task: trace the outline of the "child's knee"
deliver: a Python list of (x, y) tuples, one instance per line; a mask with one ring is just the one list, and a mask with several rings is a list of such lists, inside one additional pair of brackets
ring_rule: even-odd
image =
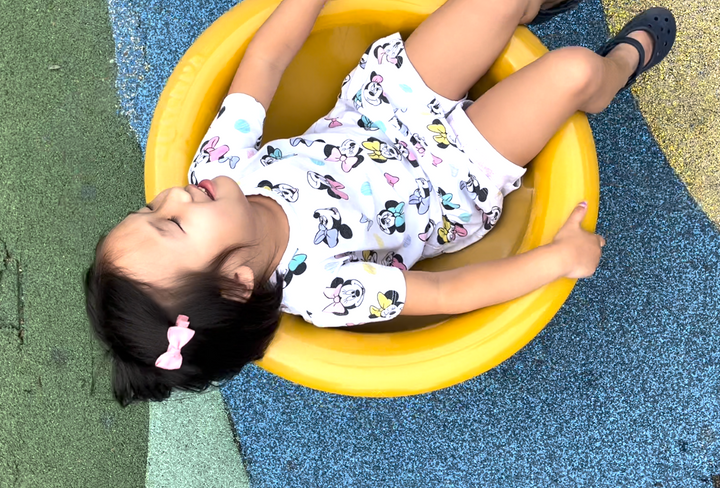
[(513, 2), (518, 3), (522, 10), (522, 16), (520, 22), (522, 24), (527, 24), (531, 22), (538, 14), (541, 6), (544, 0), (513, 0)]
[[(496, 10), (493, 13), (495, 19), (501, 21), (505, 20), (520, 23), (526, 23), (536, 16), (539, 4), (539, 0), (504, 0), (496, 3), (491, 7)], [(487, 9), (487, 4), (482, 7)], [(534, 5), (538, 2), (538, 6)]]
[(547, 55), (553, 58), (556, 68), (554, 73), (557, 84), (557, 89), (561, 89), (580, 100), (586, 100), (593, 96), (599, 89), (602, 82), (604, 66), (602, 58), (592, 51), (583, 47), (567, 47), (552, 52)]

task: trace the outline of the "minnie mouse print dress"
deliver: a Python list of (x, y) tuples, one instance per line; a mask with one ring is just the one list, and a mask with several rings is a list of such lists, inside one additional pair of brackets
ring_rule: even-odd
[(502, 157), (479, 133), (463, 111), (468, 102), (445, 99), (426, 86), (407, 57), (399, 33), (375, 41), (362, 56), (359, 64), (345, 79), (335, 108), (298, 137), (272, 141), (261, 147), (265, 109), (250, 96), (238, 93), (227, 96), (189, 168), (189, 181), (193, 184), (225, 174), (237, 181), (245, 195), (262, 195), (275, 199), (287, 215), (290, 228), (289, 243), (278, 268), (283, 278), (283, 311), (300, 315), (307, 321), (322, 327), (346, 326), (391, 319), (399, 314), (405, 301), (406, 287), (403, 273), (419, 260), (466, 248), (491, 230), (501, 215), (504, 196), (518, 187), (525, 170)]

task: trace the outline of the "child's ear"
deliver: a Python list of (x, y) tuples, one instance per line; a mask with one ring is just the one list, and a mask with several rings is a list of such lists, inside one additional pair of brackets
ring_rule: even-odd
[(247, 266), (240, 266), (234, 270), (233, 280), (242, 286), (242, 288), (237, 290), (223, 290), (221, 293), (224, 298), (243, 302), (248, 300), (252, 293), (254, 288), (254, 274), (251, 268)]

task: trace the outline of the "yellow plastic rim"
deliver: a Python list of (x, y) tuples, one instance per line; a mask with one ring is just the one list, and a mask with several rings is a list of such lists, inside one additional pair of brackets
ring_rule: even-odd
[[(519, 299), (431, 324), (424, 328), (381, 333), (357, 332), (346, 329), (320, 329), (292, 316), (285, 316), (265, 357), (258, 364), (263, 368), (289, 380), (316, 389), (345, 395), (383, 397), (418, 394), (457, 384), (493, 368), (523, 347), (548, 323), (569, 295), (576, 281), (563, 278)], [(193, 156), (221, 102), (250, 39), (278, 4), (273, 0), (245, 0), (217, 20), (190, 48), (171, 75), (157, 106), (149, 133), (145, 170), (145, 188), (148, 201), (165, 188), (187, 184), (187, 172)], [(444, 2), (435, 0), (335, 0), (325, 6), (305, 47), (287, 70), (266, 120), (265, 140), (297, 135), (332, 108), (343, 77), (357, 62), (365, 48), (377, 38), (398, 31), (405, 37)], [(530, 165), (526, 179), (533, 184), (508, 196), (505, 211), (498, 227), (475, 246), (475, 254), (458, 253), (421, 263), (427, 270), (457, 266), (469, 260), (486, 259), (524, 252), (550, 242), (578, 201), (587, 200), (590, 208), (583, 225), (589, 231), (595, 230), (599, 199), (599, 176), (594, 142), (586, 116), (578, 112), (568, 121)], [(478, 93), (548, 52), (532, 32), (520, 26), (506, 49), (471, 94)], [(521, 231), (505, 241), (500, 226), (504, 219), (521, 226)], [(292, 109), (292, 117), (283, 117), (283, 110)]]

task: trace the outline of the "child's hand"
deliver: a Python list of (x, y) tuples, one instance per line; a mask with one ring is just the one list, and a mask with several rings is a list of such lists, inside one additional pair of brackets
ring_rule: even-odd
[(591, 276), (597, 268), (601, 255), (601, 249), (605, 244), (605, 239), (598, 235), (588, 232), (581, 228), (581, 223), (587, 211), (587, 205), (583, 202), (575, 208), (566, 222), (558, 232), (555, 237), (552, 245), (559, 249), (565, 265), (565, 277), (570, 278), (583, 278)]

